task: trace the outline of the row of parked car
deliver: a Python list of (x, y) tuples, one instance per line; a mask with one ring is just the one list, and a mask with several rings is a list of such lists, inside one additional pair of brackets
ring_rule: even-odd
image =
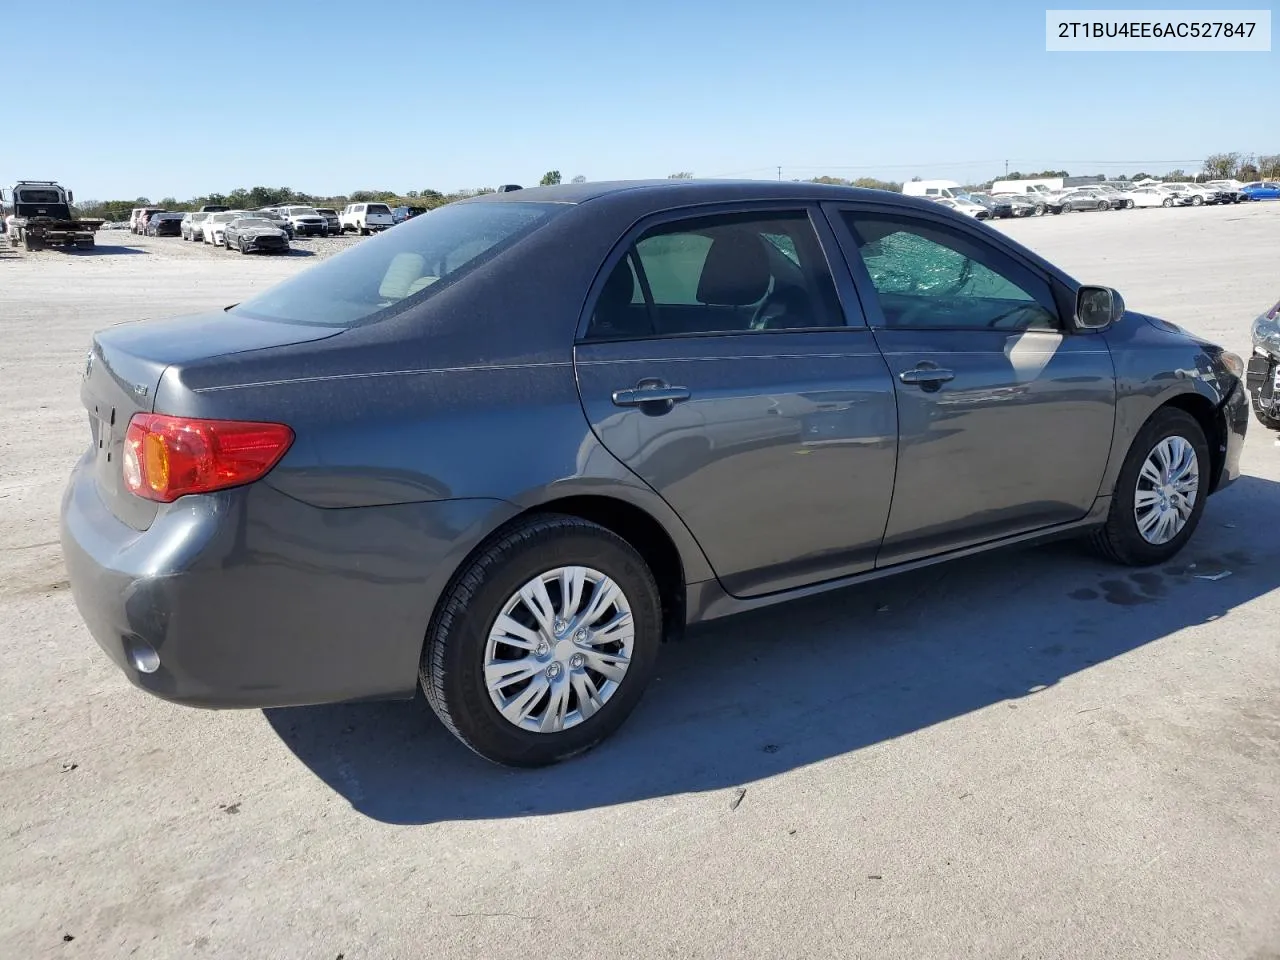
[(1052, 191), (1040, 186), (1028, 186), (1024, 193), (964, 192), (946, 190), (926, 197), (955, 210), (981, 220), (1066, 213), (1087, 210), (1117, 210), (1147, 207), (1176, 207), (1239, 203), (1254, 200), (1280, 199), (1280, 183), (1265, 181), (1246, 184), (1228, 180), (1216, 180), (1205, 183), (1149, 182), (1127, 186), (1111, 184), (1090, 184)]
[(295, 204), (266, 207), (255, 210), (232, 209), (222, 205), (206, 205), (195, 211), (183, 212), (169, 211), (156, 207), (139, 207), (132, 210), (128, 229), (135, 234), (160, 237), (173, 236), (191, 242), (203, 242), (247, 253), (255, 250), (285, 252), (289, 250), (289, 241), (297, 237), (338, 235), (353, 232), (364, 236), (387, 229), (424, 211), (416, 208), (392, 208), (384, 203), (350, 203), (340, 212), (334, 209)]

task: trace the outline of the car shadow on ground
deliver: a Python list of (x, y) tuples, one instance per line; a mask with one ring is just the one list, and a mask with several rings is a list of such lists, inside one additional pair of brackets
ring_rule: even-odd
[(654, 683), (634, 714), (613, 738), (579, 759), (538, 771), (512, 771), (489, 764), (470, 753), (447, 733), (421, 697), (410, 702), (264, 710), (270, 725), (303, 763), (367, 817), (400, 824), (510, 817), (586, 809), (667, 795), (732, 788), (859, 749), (1004, 702), (1012, 706), (1073, 674), (1190, 627), (1219, 619), (1229, 611), (1280, 586), (1280, 551), (1273, 538), (1280, 525), (1280, 484), (1246, 476), (1210, 501), (1197, 535), (1174, 562), (1144, 571), (1118, 567), (1096, 559), (1076, 541), (1001, 553), (904, 575), (710, 624), (663, 651)]
[(87, 248), (62, 247), (53, 248), (69, 255), (90, 257), (97, 256), (138, 255), (150, 255), (151, 251), (136, 247), (112, 244), (103, 244), (100, 239), (93, 247)]

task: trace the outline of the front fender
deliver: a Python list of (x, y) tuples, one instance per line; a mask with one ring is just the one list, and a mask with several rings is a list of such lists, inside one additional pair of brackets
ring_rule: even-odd
[(1157, 410), (1172, 403), (1192, 410), (1211, 411), (1213, 430), (1207, 431), (1215, 460), (1215, 486), (1219, 486), (1228, 457), (1231, 435), (1238, 429), (1242, 440), (1244, 426), (1237, 427), (1238, 415), (1228, 408), (1232, 399), (1241, 389), (1239, 380), (1225, 372), (1217, 361), (1213, 345), (1194, 337), (1169, 323), (1131, 312), (1104, 334), (1112, 351), (1117, 380), (1116, 423), (1111, 450), (1099, 495), (1112, 495), (1119, 472), (1138, 432)]

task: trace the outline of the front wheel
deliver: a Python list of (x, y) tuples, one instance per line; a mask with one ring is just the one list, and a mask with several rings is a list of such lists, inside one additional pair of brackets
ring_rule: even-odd
[(241, 238), (238, 243), (238, 247), (239, 251), (242, 255), (247, 255), (249, 251), (245, 240)]
[(521, 521), (496, 538), (457, 574), (441, 599), (428, 630), (419, 673), (428, 701), (447, 728), (477, 754), (499, 764), (529, 767), (555, 763), (590, 749), (617, 729), (638, 702), (653, 672), (662, 632), (661, 600), (654, 577), (642, 557), (631, 545), (607, 529), (576, 517), (550, 514)]
[(1199, 206), (1203, 204), (1203, 198), (1198, 195), (1194, 195), (1191, 200), (1191, 205), (1195, 206)]
[(1254, 416), (1260, 425), (1269, 430), (1280, 431), (1280, 417), (1273, 416), (1264, 409), (1256, 397), (1251, 396), (1251, 405)]
[(1098, 210), (1102, 211), (1106, 211), (1110, 209), (1110, 203), (1107, 201), (1100, 201), (1098, 205)]
[(1133, 200), (1126, 200), (1125, 203), (1125, 209), (1134, 209), (1135, 205)]
[(1172, 198), (1166, 197), (1162, 202), (1162, 206), (1166, 208), (1171, 208), (1174, 204)]
[(1179, 408), (1165, 407), (1156, 412), (1139, 431), (1120, 470), (1106, 523), (1094, 535), (1094, 544), (1107, 558), (1131, 566), (1147, 566), (1167, 562), (1185, 545), (1198, 525), (1210, 487), (1211, 458), (1204, 432), (1196, 418)]

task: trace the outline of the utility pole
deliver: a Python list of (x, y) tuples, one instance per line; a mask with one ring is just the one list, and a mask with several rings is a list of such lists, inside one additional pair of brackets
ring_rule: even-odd
[(780, 182), (782, 178), (782, 169), (781, 165), (777, 165), (777, 178)]
[(1005, 175), (1007, 179), (1009, 162), (1006, 158), (1005, 163)]

